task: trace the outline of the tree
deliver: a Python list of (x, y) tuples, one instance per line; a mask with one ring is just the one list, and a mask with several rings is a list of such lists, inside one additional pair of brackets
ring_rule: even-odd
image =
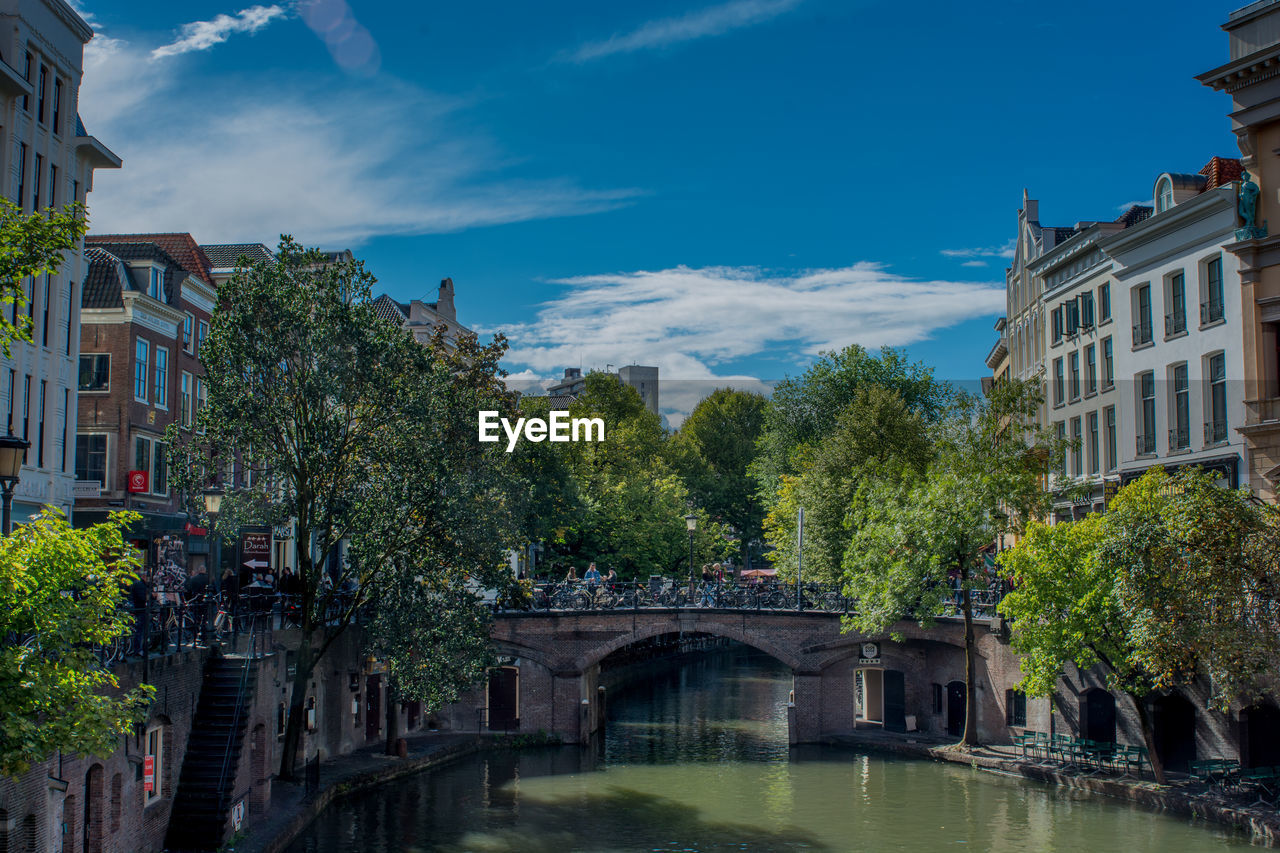
[(115, 749), (118, 738), (144, 719), (155, 688), (145, 684), (122, 694), (117, 677), (98, 658), (94, 648), (111, 644), (132, 630), (133, 620), (121, 607), (125, 586), (135, 580), (139, 557), (123, 540), (123, 530), (139, 516), (117, 512), (107, 522), (76, 530), (59, 514), (48, 510), (0, 541), (0, 637), (7, 638), (0, 646), (0, 774), (14, 778), (57, 751), (105, 756)]
[(751, 470), (766, 505), (771, 506), (783, 476), (801, 470), (807, 450), (832, 433), (839, 418), (853, 400), (859, 386), (877, 386), (896, 392), (909, 409), (931, 422), (944, 412), (951, 393), (948, 386), (934, 379), (932, 369), (919, 362), (909, 363), (905, 352), (884, 346), (876, 357), (859, 345), (852, 345), (839, 352), (825, 353), (799, 378), (787, 378), (775, 388), (765, 412), (763, 431)]
[(1001, 565), (1014, 574), (1015, 586), (999, 607), (1011, 622), (1013, 648), (1024, 655), (1022, 688), (1030, 695), (1051, 697), (1068, 661), (1082, 670), (1099, 665), (1110, 689), (1125, 695), (1134, 707), (1157, 781), (1164, 783), (1164, 770), (1155, 742), (1146, 697), (1154, 690), (1169, 689), (1203, 676), (1211, 704), (1223, 711), (1233, 699), (1256, 691), (1280, 655), (1275, 603), (1280, 589), (1280, 520), (1274, 507), (1253, 502), (1246, 493), (1218, 488), (1212, 476), (1189, 468), (1170, 476), (1157, 466), (1119, 491), (1104, 514), (1053, 526), (1031, 524), (1024, 539), (1001, 555)]
[(805, 508), (804, 577), (827, 584), (841, 582), (843, 558), (853, 537), (848, 518), (859, 496), (859, 486), (867, 476), (875, 476), (889, 465), (903, 465), (921, 474), (930, 452), (926, 420), (893, 389), (869, 383), (858, 387), (846, 409), (839, 416), (830, 434), (809, 447), (798, 461), (799, 473), (784, 475), (774, 505), (764, 523), (768, 539), (775, 549), (768, 555), (784, 578), (794, 579), (799, 565), (798, 508)]
[(6, 357), (11, 357), (11, 345), (14, 340), (31, 342), (31, 321), (20, 310), (30, 301), (25, 289), (25, 282), (62, 269), (65, 253), (77, 250), (87, 227), (83, 206), (78, 203), (69, 204), (58, 211), (52, 208), (25, 215), (20, 207), (7, 199), (0, 199), (0, 305), (12, 305), (17, 324), (10, 321), (8, 311), (0, 311), (0, 348)]
[(755, 455), (756, 444), (762, 431), (766, 400), (762, 395), (726, 388), (718, 389), (698, 403), (673, 439), (675, 465), (693, 501), (713, 518), (730, 526), (736, 531), (739, 543), (739, 565), (748, 566), (751, 543), (761, 537), (764, 511), (748, 468)]
[(848, 618), (857, 629), (869, 632), (890, 631), (897, 621), (913, 617), (922, 624), (932, 623), (955, 590), (964, 625), (966, 709), (962, 747), (976, 744), (975, 644), (971, 593), (988, 585), (981, 549), (1046, 511), (1050, 497), (1043, 487), (1047, 460), (1063, 452), (1055, 438), (1034, 425), (1042, 397), (1038, 383), (1007, 380), (994, 386), (985, 400), (961, 393), (949, 411), (930, 428), (931, 452), (921, 475), (908, 464), (891, 465), (862, 486), (863, 494), (852, 506), (853, 537), (844, 558), (845, 593), (857, 599), (856, 613)]
[[(503, 339), (483, 346), (470, 336), (448, 341), (439, 333), (426, 348), (400, 326), (377, 318), (370, 297), (373, 278), (358, 261), (309, 252), (285, 236), (274, 258), (239, 268), (222, 287), (202, 354), (209, 397), (187, 444), (175, 443), (174, 466), (225, 478), (238, 456), (261, 475), (252, 489), (234, 488), (229, 505), (294, 520), (300, 627), (279, 776), (294, 779), (307, 690), (316, 665), (362, 610), (377, 600), (398, 559), (454, 534), (451, 527), (468, 507), (489, 519), (488, 509), (505, 505), (495, 491), (499, 448), (475, 441), (476, 411), (488, 408), (510, 414), (514, 399), (499, 382)], [(489, 539), (496, 548), (505, 531), (489, 530)], [(479, 568), (455, 563), (457, 572)], [(229, 531), (220, 515), (219, 530)]]

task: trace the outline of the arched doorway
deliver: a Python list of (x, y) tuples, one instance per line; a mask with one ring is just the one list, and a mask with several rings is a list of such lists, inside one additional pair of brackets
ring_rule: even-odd
[(101, 850), (103, 845), (103, 798), (104, 770), (102, 765), (95, 765), (87, 771), (85, 778), (82, 810), (83, 814), (82, 850), (87, 853)]
[(1116, 742), (1116, 708), (1114, 696), (1107, 690), (1095, 687), (1085, 692), (1080, 698), (1079, 707), (1081, 736), (1086, 739), (1101, 742), (1112, 743)]
[(1153, 738), (1157, 753), (1166, 771), (1188, 772), (1190, 763), (1196, 759), (1195, 731), (1195, 708), (1185, 697), (1175, 694), (1153, 697), (1150, 703)]
[(1273, 766), (1280, 764), (1280, 709), (1270, 703), (1241, 709), (1239, 717), (1239, 750), (1241, 766), (1247, 768)]
[(966, 684), (962, 681), (952, 681), (947, 684), (947, 731), (950, 736), (960, 737), (964, 734), (966, 710)]
[(519, 669), (514, 666), (502, 666), (489, 669), (487, 689), (488, 725), (489, 730), (508, 731), (519, 727)]

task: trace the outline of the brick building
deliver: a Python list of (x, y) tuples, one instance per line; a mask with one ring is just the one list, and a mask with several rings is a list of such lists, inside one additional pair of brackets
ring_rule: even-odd
[(164, 433), (171, 423), (190, 429), (205, 393), (199, 352), (208, 330), (216, 296), (209, 260), (189, 234), (94, 235), (87, 238), (88, 273), (84, 285), (81, 316), (78, 428), (76, 438), (75, 469), (78, 497), (74, 516), (77, 526), (99, 522), (110, 510), (129, 509), (143, 515), (133, 531), (133, 542), (148, 553), (148, 564), (188, 569), (189, 553), (199, 562), (207, 551), (203, 535), (192, 536), (181, 498), (169, 484)]

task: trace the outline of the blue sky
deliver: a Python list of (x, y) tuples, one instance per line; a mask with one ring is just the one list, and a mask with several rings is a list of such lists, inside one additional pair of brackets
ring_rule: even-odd
[(81, 112), (90, 130), (126, 160), (124, 170), (99, 173), (90, 203), (95, 231), (191, 231), (201, 242), (274, 241), (281, 231), (326, 248), (352, 247), (396, 299), (433, 298), (440, 278), (454, 278), (461, 321), (484, 332), (505, 331), (513, 341), (508, 367), (517, 376), (549, 378), (567, 366), (657, 362), (665, 379), (697, 380), (671, 389), (664, 406), (676, 421), (703, 389), (795, 374), (819, 351), (852, 343), (899, 345), (952, 380), (979, 377), (1003, 303), (1003, 267), (1024, 185), (1039, 199), (1045, 225), (1116, 217), (1126, 203), (1146, 199), (1160, 171), (1196, 171), (1211, 155), (1236, 156), (1225, 97), (1200, 86), (1192, 77), (1226, 60), (1226, 37), (1218, 28), (1236, 2), (987, 3), (758, 0), (622, 3), (492, 0), (448, 4), (311, 0), (270, 4), (79, 0), (99, 35), (88, 49)]

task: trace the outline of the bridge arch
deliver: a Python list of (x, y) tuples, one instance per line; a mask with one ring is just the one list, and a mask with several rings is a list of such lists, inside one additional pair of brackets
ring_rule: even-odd
[(579, 671), (585, 671), (600, 664), (604, 659), (614, 652), (654, 637), (678, 633), (700, 634), (728, 639), (745, 645), (773, 658), (789, 668), (794, 673), (803, 668), (799, 658), (768, 639), (757, 634), (712, 620), (701, 620), (686, 630), (673, 626), (668, 622), (653, 622), (638, 624), (633, 632), (627, 635), (610, 639), (579, 656), (574, 662), (574, 668)]

